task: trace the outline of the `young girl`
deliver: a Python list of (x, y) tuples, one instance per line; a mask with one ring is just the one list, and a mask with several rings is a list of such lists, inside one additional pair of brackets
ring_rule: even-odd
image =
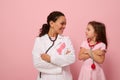
[(102, 23), (94, 21), (90, 21), (92, 22), (89, 22), (87, 26), (86, 33), (87, 40), (82, 42), (80, 49), (79, 56), (79, 60), (83, 60), (84, 61), (82, 66), (81, 69), (80, 73), (79, 78), (78, 80), (106, 80), (103, 70), (100, 65), (101, 64), (104, 62), (106, 50), (107, 48), (107, 43), (106, 32), (105, 25)]

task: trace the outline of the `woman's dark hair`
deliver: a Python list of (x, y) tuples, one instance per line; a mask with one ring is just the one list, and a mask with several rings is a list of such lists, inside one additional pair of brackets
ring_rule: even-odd
[(41, 29), (40, 30), (39, 38), (40, 37), (44, 35), (47, 34), (50, 28), (50, 26), (49, 22), (51, 21), (55, 22), (60, 16), (64, 16), (64, 14), (62, 12), (58, 11), (54, 11), (50, 13), (47, 18), (47, 24), (43, 24)]
[(95, 32), (97, 35), (96, 41), (98, 42), (102, 42), (106, 44), (106, 49), (108, 45), (107, 41), (106, 32), (105, 24), (104, 24), (100, 22), (94, 21), (90, 21), (88, 24), (92, 25), (95, 31)]

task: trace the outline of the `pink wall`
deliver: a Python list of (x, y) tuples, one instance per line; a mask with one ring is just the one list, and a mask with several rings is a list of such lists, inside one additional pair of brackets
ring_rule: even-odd
[[(88, 22), (89, 21), (94, 20), (101, 21), (105, 23), (107, 27), (107, 32), (109, 43), (109, 48), (106, 57), (105, 63), (103, 64), (103, 68), (107, 77), (107, 80), (119, 80), (120, 78), (119, 73), (120, 75), (120, 64), (118, 63), (120, 60), (120, 49), (119, 51), (120, 45), (119, 47), (120, 41), (119, 31), (120, 23), (120, 0), (74, 0), (76, 1), (70, 0), (0, 0), (0, 37), (1, 35), (0, 42), (0, 80), (35, 80), (36, 76), (37, 76), (37, 72), (33, 66), (32, 59), (32, 50), (34, 42), (34, 38), (38, 35), (39, 29), (40, 27), (46, 20), (47, 15), (52, 11), (57, 10), (61, 11), (66, 15), (67, 21), (67, 27), (64, 33), (65, 35), (69, 35), (71, 38), (75, 48), (77, 57), (79, 49), (81, 43), (85, 38), (85, 34), (84, 34), (86, 26)], [(81, 62), (77, 60), (76, 61), (72, 66), (71, 64), (71, 69), (74, 79), (75, 80), (77, 80), (81, 64)]]

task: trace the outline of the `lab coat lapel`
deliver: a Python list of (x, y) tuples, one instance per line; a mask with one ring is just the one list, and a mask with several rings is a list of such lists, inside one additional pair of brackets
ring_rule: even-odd
[(54, 46), (56, 46), (60, 45), (63, 41), (63, 37), (60, 35), (58, 35), (58, 37), (56, 41)]
[(56, 53), (57, 49), (59, 46), (63, 41), (63, 37), (59, 35), (58, 36), (54, 44), (48, 52), (48, 54), (52, 54)]

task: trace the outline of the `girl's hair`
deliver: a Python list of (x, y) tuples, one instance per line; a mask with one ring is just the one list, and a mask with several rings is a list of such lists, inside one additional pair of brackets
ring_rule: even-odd
[(50, 26), (49, 22), (51, 21), (55, 22), (60, 16), (64, 16), (64, 14), (62, 12), (58, 11), (54, 11), (50, 13), (47, 18), (47, 24), (43, 24), (41, 30), (40, 28), (40, 32), (39, 37), (40, 37), (48, 33), (50, 28)]
[(98, 42), (102, 42), (106, 44), (106, 49), (108, 45), (107, 41), (106, 32), (105, 24), (100, 22), (94, 21), (90, 21), (88, 24), (92, 25), (94, 29), (96, 34), (97, 34), (96, 41)]

